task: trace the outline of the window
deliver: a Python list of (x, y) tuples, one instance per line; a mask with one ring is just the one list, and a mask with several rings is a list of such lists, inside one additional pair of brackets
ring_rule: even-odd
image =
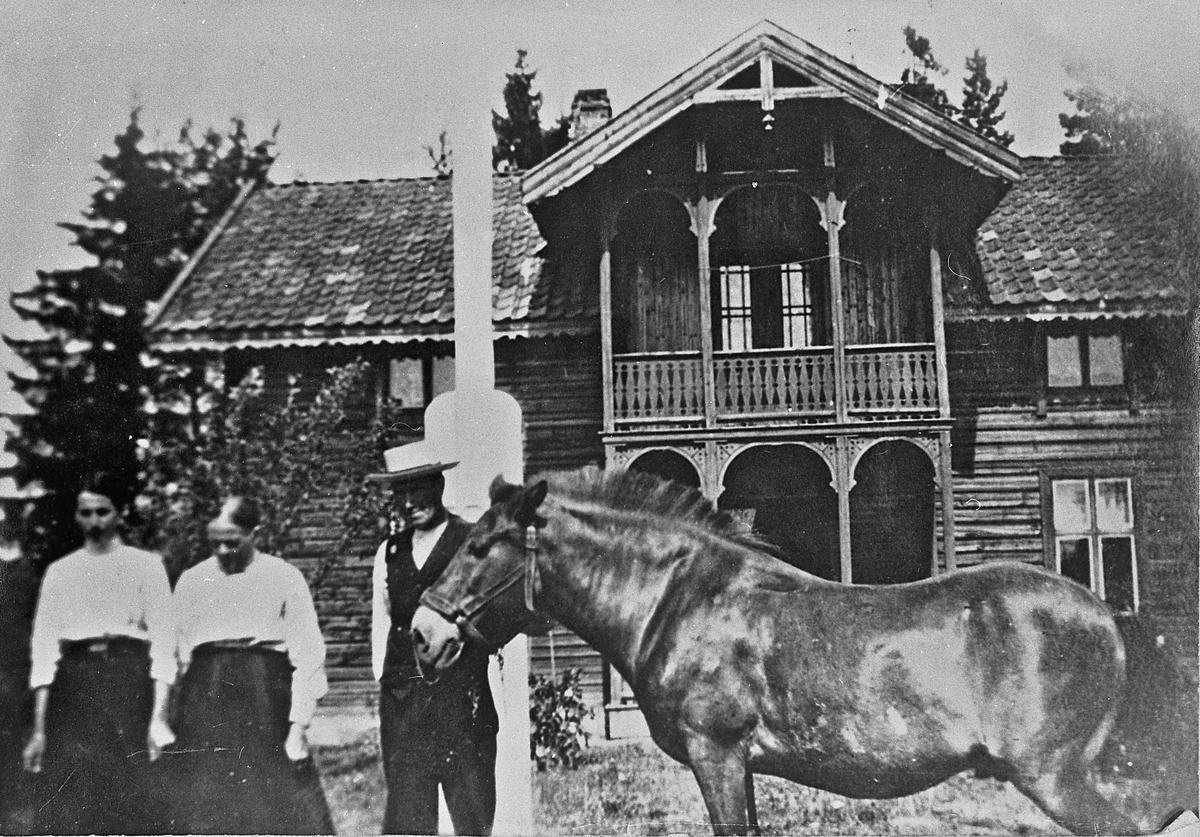
[(784, 331), (784, 345), (791, 347), (806, 347), (814, 345), (814, 314), (812, 300), (811, 275), (798, 264), (788, 264), (781, 267), (782, 291), (782, 308)]
[(426, 407), (433, 398), (442, 393), (454, 389), (454, 357), (426, 357), (422, 358), (391, 358), (387, 364), (385, 390), (387, 399), (397, 406), (408, 409), (420, 409)]
[(1122, 386), (1125, 382), (1122, 341), (1119, 333), (1083, 327), (1069, 330), (1057, 330), (1046, 335), (1046, 348), (1047, 386), (1052, 389), (1069, 389), (1115, 387)]
[(1119, 611), (1135, 612), (1138, 605), (1138, 592), (1131, 481), (1127, 478), (1068, 478), (1051, 480), (1051, 514), (1050, 529), (1053, 534), (1053, 565), (1057, 571), (1087, 586)]
[(727, 266), (720, 269), (721, 312), (721, 345), (724, 349), (732, 351), (743, 351), (754, 347), (752, 342), (750, 295), (750, 268), (746, 266)]
[(721, 266), (719, 275), (720, 319), (719, 348), (729, 351), (769, 348), (803, 348), (821, 344), (814, 272), (804, 264), (792, 263), (756, 268), (744, 265)]

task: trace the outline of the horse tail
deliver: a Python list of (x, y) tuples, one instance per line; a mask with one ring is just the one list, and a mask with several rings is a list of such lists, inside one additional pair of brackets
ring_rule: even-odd
[(1154, 632), (1145, 620), (1133, 615), (1117, 614), (1115, 620), (1125, 645), (1127, 682), (1124, 697), (1111, 732), (1098, 760), (1113, 773), (1131, 778), (1153, 780), (1168, 796), (1167, 805), (1195, 810), (1199, 805), (1197, 774), (1200, 757), (1198, 722), (1200, 718), (1196, 679), (1184, 671), (1168, 651), (1161, 646)]

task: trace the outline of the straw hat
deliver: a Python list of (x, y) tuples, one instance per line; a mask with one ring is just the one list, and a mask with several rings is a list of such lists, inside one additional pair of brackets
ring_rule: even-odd
[(445, 471), (456, 466), (458, 461), (443, 462), (431, 442), (422, 440), (384, 450), (384, 455), (386, 472), (367, 475), (367, 479), (389, 482), (405, 481)]

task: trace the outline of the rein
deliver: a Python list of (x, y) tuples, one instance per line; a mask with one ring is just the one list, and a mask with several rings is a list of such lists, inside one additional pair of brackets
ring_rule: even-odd
[(490, 587), (465, 601), (460, 607), (442, 598), (426, 592), (423, 598), (425, 604), (453, 621), (464, 634), (485, 648), (499, 649), (502, 644), (489, 639), (478, 628), (479, 618), (486, 608), (519, 580), (523, 580), (524, 607), (531, 614), (535, 614), (534, 597), (542, 589), (537, 562), (539, 546), (539, 534), (536, 526), (530, 525), (526, 527), (523, 545), (523, 560), (519, 567)]

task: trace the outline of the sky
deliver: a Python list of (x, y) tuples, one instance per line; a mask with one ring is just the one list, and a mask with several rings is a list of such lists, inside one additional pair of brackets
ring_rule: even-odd
[[(606, 87), (618, 113), (764, 18), (884, 81), (896, 81), (907, 64), (902, 28), (910, 24), (932, 41), (935, 54), (951, 71), (941, 82), (958, 101), (965, 57), (978, 47), (988, 58), (992, 79), (1009, 81), (1004, 127), (1018, 137), (1012, 149), (1022, 155), (1052, 155), (1063, 138), (1057, 114), (1071, 109), (1062, 91), (1091, 83), (1153, 97), (1200, 124), (1200, 18), (1192, 0), (970, 0), (738, 0), (517, 0), (513, 2), (373, 0), (125, 0), (121, 2), (0, 0), (0, 285), (8, 291), (31, 286), (37, 270), (69, 269), (90, 263), (57, 223), (78, 220), (95, 186), (98, 157), (108, 152), (136, 106), (149, 143), (172, 140), (185, 122), (224, 130), (233, 116), (245, 119), (252, 139), (261, 139), (279, 125), (274, 181), (329, 181), (429, 175), (428, 152), (460, 107), (503, 109), (501, 89), (519, 48), (526, 49), (544, 98), (543, 123), (566, 111), (579, 88)], [(0, 331), (18, 336), (31, 333), (0, 303)], [(14, 360), (0, 347), (0, 369)]]

